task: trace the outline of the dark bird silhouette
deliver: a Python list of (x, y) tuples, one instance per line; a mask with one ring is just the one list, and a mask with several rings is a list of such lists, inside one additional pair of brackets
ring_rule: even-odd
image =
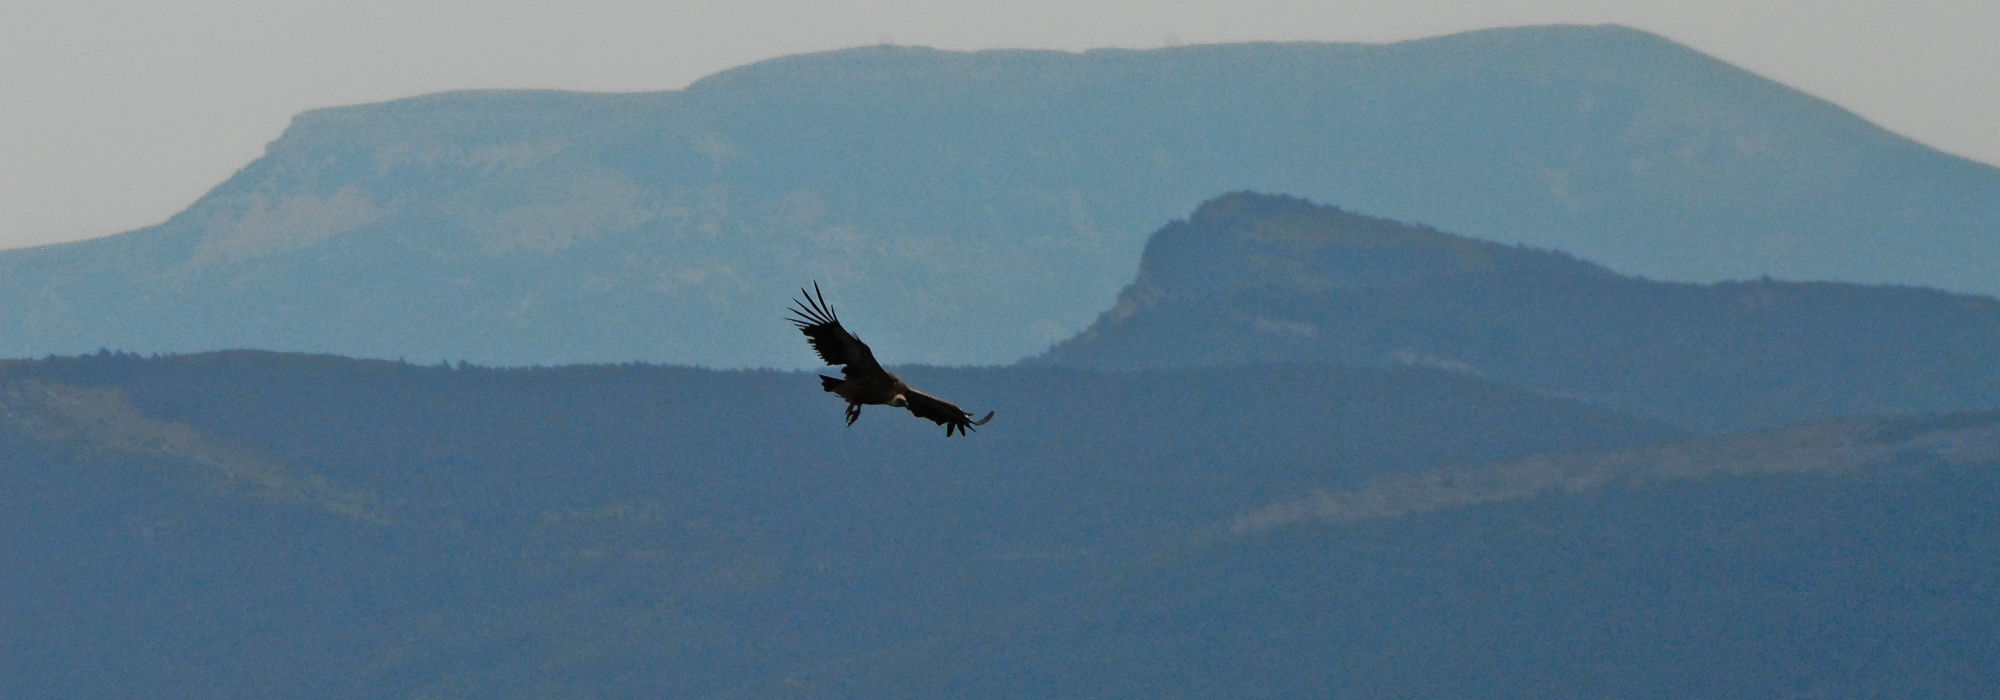
[(790, 319), (808, 339), (812, 347), (829, 366), (842, 366), (842, 379), (820, 375), (823, 389), (847, 401), (846, 424), (850, 426), (857, 420), (863, 405), (885, 405), (907, 409), (916, 416), (945, 426), (947, 438), (956, 433), (964, 435), (991, 420), (993, 412), (976, 421), (971, 420), (972, 414), (949, 402), (913, 389), (878, 363), (869, 347), (843, 327), (814, 282), (812, 294), (801, 289), (804, 300), (795, 299), (792, 311), (797, 317)]

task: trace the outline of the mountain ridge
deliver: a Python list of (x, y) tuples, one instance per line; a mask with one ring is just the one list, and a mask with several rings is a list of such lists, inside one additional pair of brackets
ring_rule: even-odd
[(643, 360), (727, 367), (801, 365), (775, 348), (785, 328), (735, 324), (811, 278), (833, 285), (860, 320), (900, 319), (864, 330), (909, 361), (936, 364), (1010, 363), (1074, 333), (1111, 302), (1152, 229), (1219, 191), (1282, 191), (1482, 238), (1561, 249), (1622, 271), (1672, 279), (1823, 278), (1993, 291), (1986, 252), (2000, 211), (2000, 170), (1931, 151), (1820, 101), (1651, 35), (1618, 27), (1545, 27), (1488, 31), (1385, 45), (1251, 44), (1152, 50), (954, 52), (881, 46), (775, 59), (718, 73), (675, 92), (604, 95), (542, 91), (453, 93), (306, 112), (257, 160), (163, 225), (93, 241), (0, 253), (0, 355), (76, 354), (106, 347), (142, 352), (184, 352), (238, 347), (515, 365)]
[(2000, 409), (1933, 416), (1838, 418), (1745, 433), (1701, 437), (1621, 451), (1549, 453), (1512, 461), (1451, 467), (1414, 474), (1383, 476), (1340, 490), (1317, 488), (1242, 512), (1193, 535), (1191, 544), (1198, 546), (1225, 539), (1254, 536), (1289, 527), (1358, 522), (1537, 497), (1553, 493), (1573, 494), (1616, 487), (1632, 488), (1651, 483), (1817, 472), (1852, 473), (1890, 469), (1919, 457), (1953, 467), (1975, 467), (2000, 461)]
[(2000, 405), (2000, 299), (1921, 288), (1764, 280), (1697, 285), (1625, 276), (1564, 253), (1479, 241), (1287, 197), (1243, 192), (1217, 197), (1153, 236), (1134, 281), (1091, 327), (1026, 364), (1122, 369), (1317, 361), (1364, 366), (1419, 365), (1458, 371), (1660, 419), (1697, 431), (1742, 430), (1846, 415), (1979, 409)]

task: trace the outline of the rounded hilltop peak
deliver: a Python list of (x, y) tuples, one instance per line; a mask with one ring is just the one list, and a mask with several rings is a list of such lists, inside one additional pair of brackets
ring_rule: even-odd
[(1056, 50), (1022, 49), (951, 50), (924, 46), (874, 45), (780, 56), (728, 69), (698, 79), (689, 85), (686, 92), (701, 94), (763, 89), (777, 89), (819, 91), (832, 87), (857, 85), (952, 82), (964, 80), (1007, 81), (1035, 75), (1077, 54)]
[(1661, 35), (1621, 24), (1547, 24), (1479, 29), (1449, 34), (1386, 43), (1381, 45), (1424, 51), (1434, 51), (1450, 47), (1479, 52), (1483, 56), (1519, 60), (1539, 53), (1583, 68), (1602, 61), (1625, 62), (1655, 60), (1669, 56), (1708, 57), (1701, 52)]
[(1206, 223), (1253, 217), (1261, 213), (1309, 213), (1321, 209), (1340, 210), (1336, 207), (1317, 205), (1303, 198), (1280, 194), (1266, 194), (1248, 190), (1229, 193), (1212, 198), (1200, 204), (1189, 218), (1189, 222)]
[(1404, 284), (1455, 274), (1495, 271), (1608, 275), (1606, 268), (1561, 253), (1500, 244), (1441, 232), (1429, 227), (1360, 214), (1296, 197), (1243, 191), (1223, 195), (1200, 204), (1188, 219), (1171, 223), (1153, 235), (1143, 255), (1138, 286), (1160, 293), (1205, 293), (1231, 288), (1262, 287), (1307, 291)]
[(1458, 37), (1468, 39), (1488, 38), (1510, 40), (1594, 40), (1647, 41), (1671, 44), (1675, 43), (1660, 35), (1626, 25), (1614, 23), (1584, 24), (1567, 23), (1557, 23), (1476, 29), (1440, 36), (1435, 38)]

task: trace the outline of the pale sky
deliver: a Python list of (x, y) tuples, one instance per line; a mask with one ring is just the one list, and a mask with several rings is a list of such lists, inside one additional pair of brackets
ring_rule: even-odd
[(715, 71), (780, 55), (883, 43), (965, 49), (1012, 47), (1071, 50), (1267, 40), (1392, 41), (1482, 28), (1554, 23), (1616, 23), (1654, 32), (1848, 108), (1883, 126), (1950, 153), (2000, 165), (2000, 0), (1407, 0), (1393, 3), (1340, 0), (1010, 0), (1003, 2), (737, 0), (709, 3), (620, 0), (338, 0), (5, 0), (0, 3), (0, 249), (91, 238), (161, 222), (252, 160), (303, 110), (466, 88), (548, 88), (600, 91), (674, 90)]

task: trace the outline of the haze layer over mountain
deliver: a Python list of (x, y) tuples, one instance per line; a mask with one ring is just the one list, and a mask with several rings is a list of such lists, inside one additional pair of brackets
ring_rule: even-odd
[(778, 312), (791, 288), (817, 278), (891, 362), (1004, 363), (1032, 354), (1084, 327), (1128, 279), (1149, 231), (1218, 192), (1245, 189), (1290, 193), (1478, 237), (1562, 249), (1624, 272), (1677, 280), (1773, 277), (1923, 284), (1961, 291), (2000, 292), (2000, 171), (1913, 144), (1830, 105), (1654, 36), (1621, 27), (1543, 27), (1486, 31), (1396, 44), (1242, 44), (1151, 50), (954, 52), (882, 46), (784, 58), (716, 74), (681, 91), (622, 95), (533, 92), (454, 93), (305, 113), (262, 157), (166, 224), (95, 241), (0, 253), (0, 355), (25, 356), (116, 348), (145, 352), (246, 347), (505, 364), (643, 360), (727, 366), (801, 366)]

